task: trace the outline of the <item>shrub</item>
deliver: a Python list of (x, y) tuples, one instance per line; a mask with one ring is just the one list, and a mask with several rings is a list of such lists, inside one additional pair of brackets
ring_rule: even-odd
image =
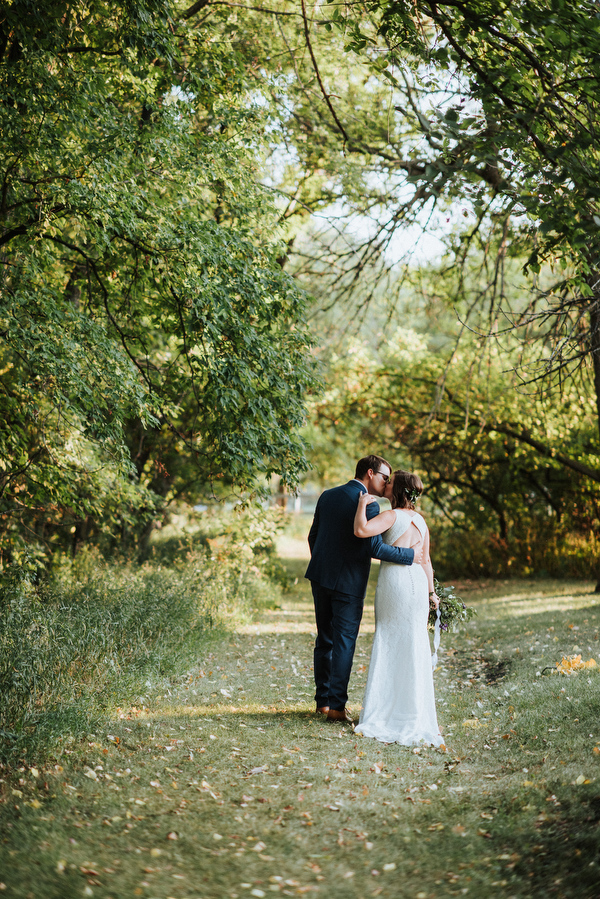
[(238, 554), (215, 556), (203, 549), (187, 552), (181, 560), (169, 567), (147, 562), (140, 566), (107, 564), (94, 552), (82, 552), (73, 563), (65, 560), (47, 584), (36, 585), (24, 569), (9, 571), (0, 590), (0, 754), (7, 758), (47, 750), (68, 732), (90, 729), (93, 721), (113, 707), (135, 697), (147, 695), (161, 677), (180, 672), (197, 660), (210, 631), (234, 617), (248, 616), (254, 608), (279, 597), (279, 589)]

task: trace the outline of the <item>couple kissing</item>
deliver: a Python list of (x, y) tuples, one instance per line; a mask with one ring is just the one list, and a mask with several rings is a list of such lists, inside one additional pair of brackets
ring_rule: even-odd
[[(324, 491), (319, 498), (308, 537), (311, 557), (305, 576), (311, 581), (317, 629), (314, 653), (315, 698), (317, 711), (333, 721), (353, 723), (346, 709), (348, 685), (370, 571), (371, 557), (381, 561), (375, 600), (376, 628), (363, 706), (356, 732), (386, 743), (443, 745), (436, 716), (430, 648), (427, 627), (430, 604), (437, 606), (439, 602), (434, 590), (433, 570), (429, 554), (429, 530), (423, 517), (414, 506), (424, 487), (417, 474), (393, 468), (382, 456), (370, 455), (358, 460), (354, 478), (344, 485)], [(391, 502), (391, 510), (380, 512), (377, 497), (384, 497)]]

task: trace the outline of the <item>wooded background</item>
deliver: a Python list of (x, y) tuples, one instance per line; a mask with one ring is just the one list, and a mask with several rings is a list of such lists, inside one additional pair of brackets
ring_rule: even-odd
[(319, 489), (351, 475), (356, 458), (372, 450), (422, 474), (443, 571), (468, 575), (543, 574), (597, 577), (600, 479), (600, 163), (599, 147), (600, 13), (596, 3), (557, 0), (325, 3), (277, 0), (265, 6), (228, 2), (15, 0), (0, 11), (1, 234), (0, 551), (3, 570), (15, 564), (45, 570), (54, 556), (94, 544), (106, 553), (145, 553), (151, 533), (177, 505), (266, 493), (276, 481), (292, 491), (309, 481)]

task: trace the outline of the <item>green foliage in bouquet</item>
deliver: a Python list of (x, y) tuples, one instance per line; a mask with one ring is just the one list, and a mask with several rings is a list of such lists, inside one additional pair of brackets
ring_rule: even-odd
[[(460, 597), (456, 595), (454, 585), (444, 586), (434, 577), (434, 585), (435, 591), (440, 600), (440, 630), (445, 633), (460, 623), (467, 622), (477, 614), (475, 609), (466, 605)], [(431, 608), (429, 613), (428, 624), (428, 629), (433, 630), (435, 626), (437, 616), (435, 608)]]

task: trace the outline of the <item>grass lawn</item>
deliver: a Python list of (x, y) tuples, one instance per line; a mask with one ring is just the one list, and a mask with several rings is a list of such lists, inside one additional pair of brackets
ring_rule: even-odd
[[(435, 679), (439, 720), (445, 736), (447, 751), (384, 745), (355, 735), (350, 727), (327, 723), (312, 712), (312, 605), (301, 558), (288, 562), (300, 579), (279, 610), (266, 611), (223, 642), (209, 646), (196, 667), (173, 680), (169, 689), (140, 706), (120, 709), (107, 728), (67, 747), (60, 757), (2, 774), (0, 814), (0, 888), (7, 897), (81, 897), (206, 899), (315, 894), (325, 897), (402, 897), (436, 899), (449, 896), (538, 897), (599, 897), (600, 889), (600, 669), (585, 669), (567, 676), (549, 671), (566, 655), (599, 661), (600, 599), (588, 582), (516, 581), (455, 585), (479, 614), (465, 629), (443, 637)], [(372, 609), (368, 606), (357, 648), (349, 707), (358, 714), (366, 676), (373, 629)]]

